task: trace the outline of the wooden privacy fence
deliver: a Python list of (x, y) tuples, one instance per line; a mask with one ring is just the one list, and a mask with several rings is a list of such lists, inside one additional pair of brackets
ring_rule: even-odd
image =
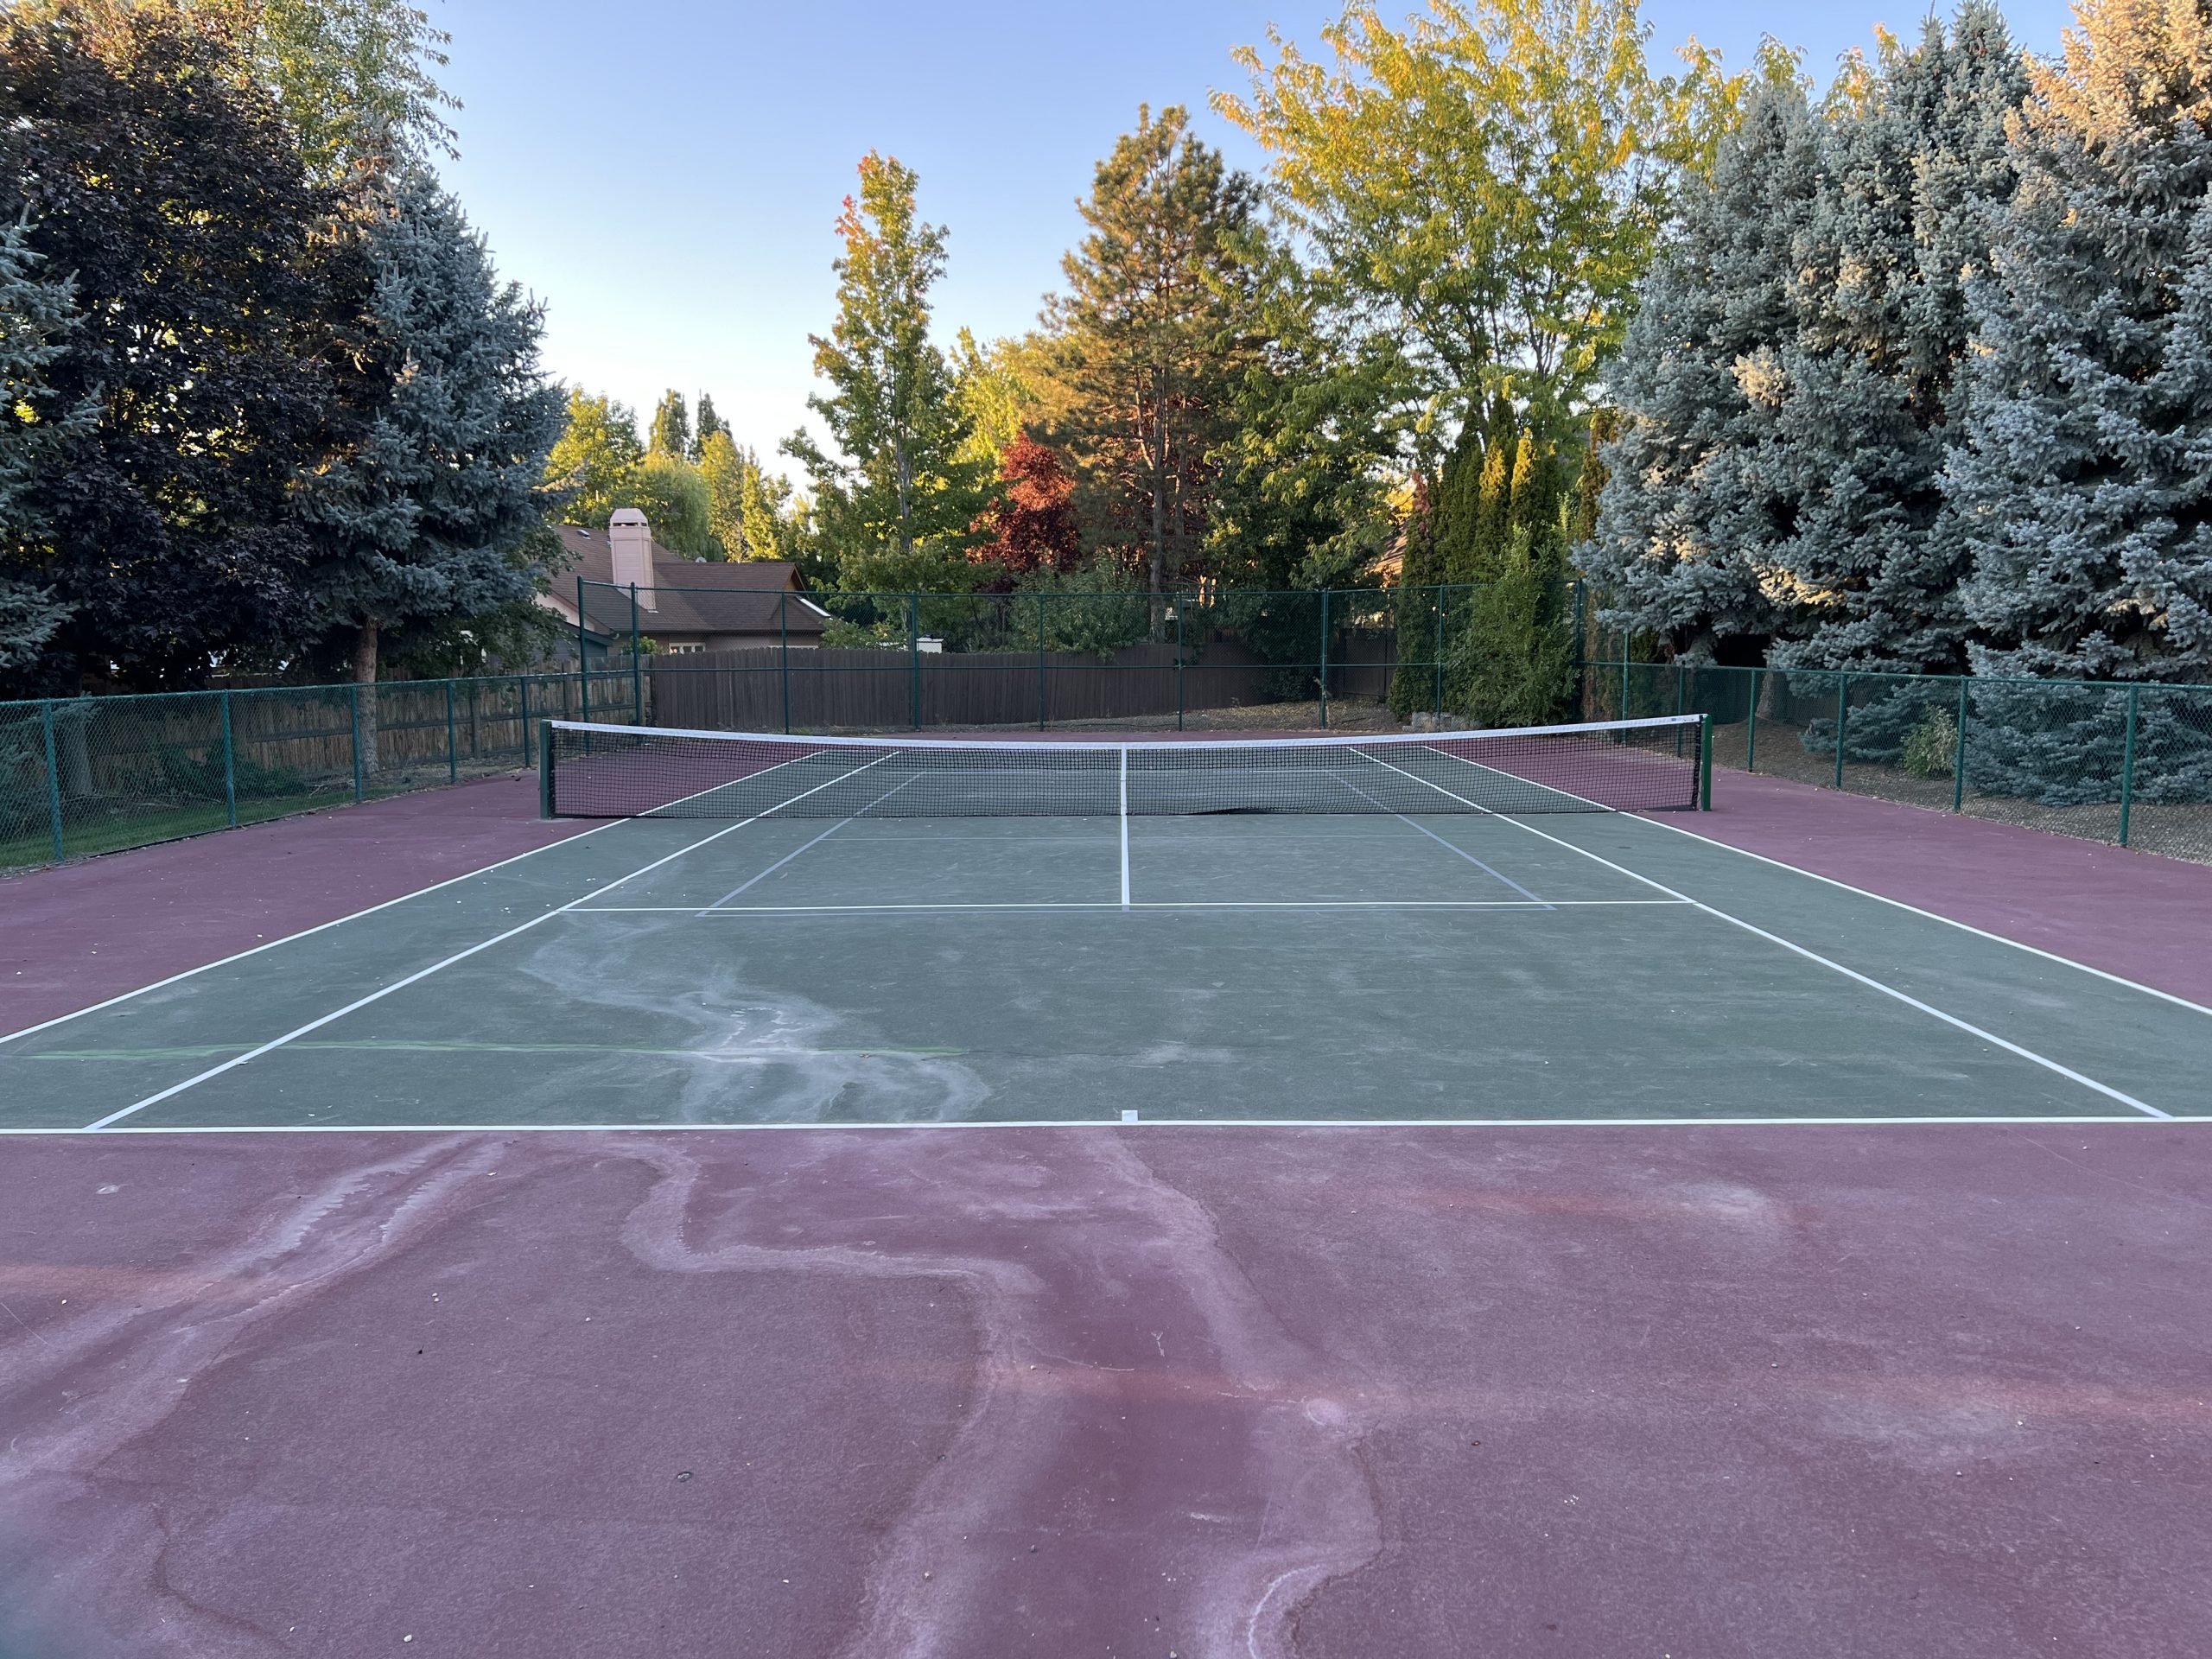
[[(1078, 651), (934, 653), (909, 646), (782, 650), (775, 646), (649, 658), (650, 720), (656, 725), (710, 730), (860, 730), (1033, 725), (1160, 716), (1315, 696), (1319, 665), (1265, 662), (1237, 641), (1219, 639), (1198, 648), (1147, 643), (1122, 646), (1108, 656)], [(1395, 642), (1380, 631), (1359, 630), (1340, 635), (1328, 675), (1330, 696), (1377, 698), (1388, 696)]]

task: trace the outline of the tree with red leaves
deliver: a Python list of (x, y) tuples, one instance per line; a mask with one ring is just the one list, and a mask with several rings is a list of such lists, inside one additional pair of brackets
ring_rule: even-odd
[(1072, 503), (1073, 480), (1052, 449), (1023, 432), (1015, 437), (1001, 456), (1001, 496), (977, 525), (993, 539), (974, 550), (969, 557), (978, 564), (996, 567), (986, 587), (1010, 588), (1015, 579), (1041, 569), (1066, 569), (1075, 563), (1078, 548), (1078, 527)]

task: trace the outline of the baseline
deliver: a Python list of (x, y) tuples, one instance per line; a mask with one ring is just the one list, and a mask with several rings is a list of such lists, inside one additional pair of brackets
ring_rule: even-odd
[(0, 1138), (142, 1135), (426, 1135), (616, 1134), (645, 1135), (713, 1133), (889, 1133), (1039, 1130), (1282, 1129), (1615, 1129), (1655, 1128), (1800, 1128), (2126, 1126), (2188, 1133), (2212, 1124), (2212, 1115), (2171, 1115), (2156, 1119), (2113, 1113), (2037, 1116), (1763, 1116), (1507, 1118), (1491, 1117), (1363, 1118), (1140, 1118), (1133, 1114), (1116, 1118), (1055, 1119), (665, 1122), (662, 1123), (308, 1124), (124, 1126), (105, 1129), (0, 1127)]

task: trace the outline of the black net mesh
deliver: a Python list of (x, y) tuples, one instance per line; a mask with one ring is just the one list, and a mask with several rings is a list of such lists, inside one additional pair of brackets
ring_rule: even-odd
[(1699, 723), (1694, 717), (1494, 732), (1226, 742), (1096, 743), (836, 740), (550, 722), (547, 803), (556, 817), (931, 817), (1170, 815), (1217, 813), (1535, 813), (1623, 810), (1694, 810), (1699, 803)]

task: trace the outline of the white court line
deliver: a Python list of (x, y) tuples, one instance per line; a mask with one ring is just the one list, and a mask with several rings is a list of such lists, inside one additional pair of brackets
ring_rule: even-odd
[(1992, 1045), (2152, 1117), (2168, 1119), (2171, 1115), (2034, 1051), (2017, 1044), (1763, 928), (1707, 904), (1562, 838), (1491, 809), (1393, 766), (1392, 770), (1491, 817), (1497, 817), (1636, 880)]
[[(1392, 812), (1391, 816), (1422, 834), (1536, 904), (1546, 904), (1531, 892), (1473, 855), (1421, 824), (1403, 813)], [(1377, 807), (1389, 811), (1381, 801), (1347, 780), (1338, 778), (1344, 786)]]
[(1120, 791), (1120, 896), (1122, 909), (1129, 909), (1131, 898), (1129, 845), (1128, 760), (1128, 752), (1126, 747), (1120, 751), (1119, 779)]
[(697, 912), (702, 916), (726, 906), (728, 900), (739, 895), (850, 823), (868, 810), (894, 795), (915, 780), (910, 778), (884, 793), (868, 805), (834, 823), (797, 849), (770, 865)]
[[(2054, 1114), (2046, 1116), (1762, 1116), (1532, 1118), (1147, 1118), (1132, 1125), (1115, 1118), (940, 1121), (610, 1123), (312, 1124), (213, 1126), (132, 1125), (98, 1132), (105, 1138), (117, 1135), (463, 1135), (607, 1134), (853, 1133), (1038, 1130), (1313, 1129), (1613, 1129), (1660, 1128), (1878, 1128), (1910, 1126), (1972, 1128), (2088, 1126), (2122, 1127), (2144, 1131), (2212, 1125), (2212, 1116), (2177, 1116), (2156, 1120), (2121, 1115)], [(0, 1138), (60, 1138), (94, 1133), (87, 1128), (0, 1128)]]
[[(494, 872), (559, 847), (567, 846), (637, 820), (620, 819), (600, 824), (495, 862), (180, 972), (73, 1011), (0, 1035), (0, 1045), (28, 1037), (226, 965)], [(679, 804), (728, 785), (717, 785), (671, 804)]]
[[(522, 934), (598, 895), (658, 868), (687, 854), (758, 821), (758, 816), (729, 824), (567, 903), (460, 951), (267, 1042), (111, 1113), (86, 1127), (89, 1130), (99, 1130), (219, 1076), (432, 976), (450, 966)], [(785, 806), (868, 769), (862, 766), (779, 804)]]
[(672, 914), (696, 917), (856, 912), (938, 912), (1179, 910), (1220, 910), (1456, 909), (1524, 911), (1605, 907), (1686, 907), (1688, 900), (1664, 898), (1647, 899), (1563, 900), (1459, 900), (1423, 899), (1136, 901), (1125, 906), (1116, 901), (1000, 901), (902, 903), (890, 902), (839, 905), (739, 906), (702, 909), (695, 906), (578, 906), (564, 912), (572, 916), (596, 914)]
[(2212, 1007), (2001, 934), (1990, 931), (1943, 914), (1722, 841), (1641, 813), (1619, 814), (1630, 821), (1664, 830), (1959, 930), (2208, 1016), (2212, 1016)]

